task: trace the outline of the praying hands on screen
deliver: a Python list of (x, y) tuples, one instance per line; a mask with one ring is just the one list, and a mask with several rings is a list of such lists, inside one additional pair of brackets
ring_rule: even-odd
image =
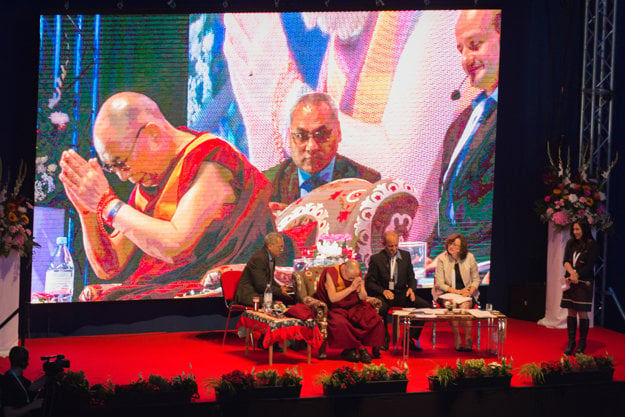
[(61, 158), (60, 165), (62, 169), (59, 179), (64, 186), (67, 195), (70, 201), (81, 214), (95, 213), (98, 205), (102, 197), (108, 190), (110, 186), (96, 158), (86, 160), (75, 151), (71, 149), (63, 152)]

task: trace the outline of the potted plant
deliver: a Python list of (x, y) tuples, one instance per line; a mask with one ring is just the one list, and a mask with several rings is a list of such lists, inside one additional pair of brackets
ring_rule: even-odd
[(159, 375), (150, 375), (146, 381), (140, 374), (137, 380), (132, 381), (128, 384), (119, 385), (115, 385), (114, 390), (114, 394), (110, 399), (108, 404), (117, 405), (115, 406), (131, 404), (178, 403), (187, 403), (199, 397), (194, 375), (182, 373), (183, 374), (168, 379)]
[(435, 374), (428, 376), (429, 388), (433, 391), (450, 389), (471, 388), (504, 387), (510, 387), (512, 363), (502, 359), (501, 363), (493, 361), (487, 364), (483, 359), (468, 359), (463, 362), (458, 359), (455, 367), (447, 365), (439, 366), (435, 369)]
[(606, 382), (612, 381), (614, 371), (613, 356), (604, 355), (592, 356), (581, 353), (577, 353), (574, 357), (564, 356), (556, 361), (544, 361), (539, 364), (533, 363), (527, 363), (521, 366), (519, 374), (531, 378), (534, 385), (574, 384), (581, 383)]
[(224, 402), (238, 401), (242, 400), (247, 401), (254, 399), (265, 398), (294, 398), (299, 397), (302, 385), (302, 376), (297, 367), (289, 369), (286, 369), (283, 374), (279, 374), (276, 370), (270, 369), (257, 372), (253, 370), (249, 373), (238, 370), (225, 374), (218, 378), (207, 378), (205, 381), (205, 389), (214, 389), (217, 402)]
[(46, 375), (50, 379), (47, 383), (46, 389), (53, 387), (50, 392), (53, 397), (48, 400), (53, 404), (53, 413), (60, 415), (69, 415), (80, 414), (81, 410), (88, 408), (90, 401), (90, 388), (89, 383), (83, 371), (74, 372), (68, 369), (54, 376)]
[(344, 366), (336, 369), (329, 374), (324, 372), (318, 376), (317, 383), (322, 385), (324, 394), (329, 396), (342, 395), (382, 394), (387, 393), (405, 392), (407, 387), (408, 379), (408, 368), (407, 364), (389, 369), (383, 364), (378, 365), (374, 364), (364, 365), (360, 371), (356, 367)]
[(183, 372), (179, 375), (174, 376), (168, 381), (171, 386), (171, 391), (176, 393), (180, 393), (181, 398), (186, 402), (196, 401), (199, 397), (198, 386), (195, 376), (193, 374)]
[(115, 394), (115, 385), (110, 376), (105, 383), (97, 384), (92, 385), (90, 389), (91, 404), (94, 406), (104, 406), (109, 403)]

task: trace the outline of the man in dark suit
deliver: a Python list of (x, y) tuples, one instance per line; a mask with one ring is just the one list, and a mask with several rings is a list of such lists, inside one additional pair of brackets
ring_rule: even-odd
[(466, 236), (471, 247), (471, 251), (479, 260), (486, 260), (490, 256), (489, 247), (482, 243), (490, 241), (492, 233), (492, 218), (498, 85), (501, 12), (493, 10), (467, 10), (461, 12), (456, 25), (456, 34), (458, 49), (462, 56), (462, 65), (473, 86), (483, 90), (449, 127), (444, 142), (442, 169), (440, 176), (441, 192), (440, 197), (438, 227), (435, 232), (434, 244), (430, 246), (433, 254), (443, 250), (442, 243), (446, 237), (454, 233), (460, 233)]
[(263, 247), (252, 256), (247, 263), (243, 271), (235, 293), (234, 299), (234, 303), (249, 306), (253, 306), (253, 297), (259, 297), (262, 303), (263, 294), (268, 283), (270, 283), (274, 300), (278, 299), (287, 302), (292, 300), (287, 291), (287, 287), (278, 285), (274, 279), (275, 264), (277, 259), (284, 249), (284, 241), (281, 234), (273, 232), (265, 236)]
[(344, 156), (337, 154), (338, 147), (341, 140), (341, 130), (336, 106), (330, 96), (324, 93), (311, 93), (301, 96), (291, 111), (289, 134), (289, 146), (291, 157), (274, 167), (264, 172), (273, 186), (271, 201), (290, 204), (319, 186), (331, 181), (344, 178), (361, 178), (373, 183), (381, 179), (379, 172), (359, 164)]
[[(384, 320), (386, 326), (388, 310), (392, 307), (403, 307), (424, 308), (431, 307), (428, 302), (416, 295), (416, 281), (411, 258), (409, 252), (398, 249), (399, 235), (393, 231), (388, 231), (383, 236), (384, 249), (378, 253), (371, 256), (365, 280), (365, 287), (368, 294), (381, 300), (382, 304), (378, 312)], [(411, 332), (410, 349), (414, 351), (422, 351), (417, 342), (423, 327), (412, 327)], [(387, 330), (387, 339), (384, 346), (388, 348), (388, 328)], [(374, 351), (374, 356), (378, 353)]]

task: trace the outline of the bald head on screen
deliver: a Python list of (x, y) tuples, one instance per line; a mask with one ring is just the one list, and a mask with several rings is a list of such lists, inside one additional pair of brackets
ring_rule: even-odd
[(194, 136), (190, 133), (176, 129), (164, 116), (156, 103), (150, 98), (142, 94), (133, 92), (122, 92), (112, 96), (104, 102), (97, 115), (93, 134), (94, 146), (105, 169), (116, 174), (122, 180), (149, 187), (157, 185), (178, 153)]

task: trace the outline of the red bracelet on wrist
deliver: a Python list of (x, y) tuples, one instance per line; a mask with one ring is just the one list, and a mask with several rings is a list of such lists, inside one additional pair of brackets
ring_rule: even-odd
[(107, 220), (104, 214), (104, 210), (109, 203), (117, 199), (118, 197), (114, 193), (111, 187), (103, 194), (98, 203), (96, 210), (96, 216), (98, 225), (98, 229), (102, 232), (106, 233), (106, 229), (104, 228), (104, 224)]

